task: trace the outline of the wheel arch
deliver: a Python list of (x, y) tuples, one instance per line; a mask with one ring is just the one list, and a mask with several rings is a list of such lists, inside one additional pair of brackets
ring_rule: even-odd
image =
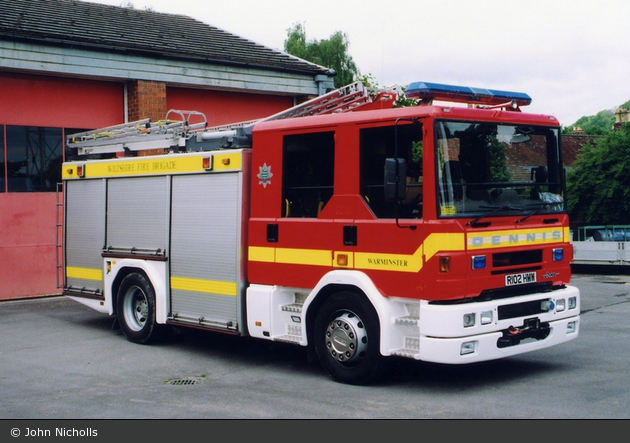
[(130, 266), (125, 266), (120, 269), (117, 273), (111, 285), (112, 303), (115, 315), (118, 315), (117, 309), (119, 292), (120, 286), (124, 278), (128, 275), (135, 272), (141, 274), (146, 278), (152, 283), (150, 279), (142, 268)]
[(155, 293), (156, 301), (156, 319), (157, 323), (162, 324), (166, 323), (167, 309), (167, 298), (166, 269), (162, 262), (158, 262), (132, 259), (122, 259), (117, 261), (118, 262), (109, 279), (108, 286), (110, 290), (112, 311), (116, 316), (118, 294), (120, 286), (124, 278), (128, 275), (135, 272), (143, 275), (149, 282), (152, 286)]
[(332, 271), (324, 276), (310, 294), (304, 304), (303, 309), (305, 313), (304, 318), (306, 326), (307, 341), (310, 347), (313, 343), (313, 335), (315, 319), (320, 308), (326, 300), (336, 293), (343, 291), (351, 292), (368, 300), (378, 316), (380, 331), (380, 351), (382, 355), (390, 355), (390, 350), (388, 345), (390, 338), (390, 330), (387, 326), (392, 315), (393, 306), (389, 298), (384, 296), (365, 273), (358, 271), (343, 271)]

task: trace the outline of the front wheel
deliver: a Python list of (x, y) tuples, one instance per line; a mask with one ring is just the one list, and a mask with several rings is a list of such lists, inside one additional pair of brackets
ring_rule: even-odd
[(160, 329), (156, 322), (155, 292), (148, 278), (142, 273), (133, 272), (127, 275), (122, 281), (118, 291), (117, 302), (117, 314), (121, 329), (127, 338), (134, 343), (147, 344), (157, 339), (160, 334)]
[(371, 304), (365, 298), (349, 292), (341, 292), (332, 296), (324, 302), (316, 317), (314, 327), (314, 342), (319, 361), (328, 374), (336, 381), (349, 384), (362, 385), (368, 384), (378, 381), (386, 370), (386, 359), (380, 353), (380, 326), (377, 314)]

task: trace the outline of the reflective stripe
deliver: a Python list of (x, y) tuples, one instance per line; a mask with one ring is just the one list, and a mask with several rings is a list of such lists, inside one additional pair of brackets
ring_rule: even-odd
[(302, 249), (280, 248), (275, 248), (275, 263), (298, 263), (306, 265), (321, 266), (331, 266), (333, 261), (333, 256), (332, 251), (328, 250)]
[[(348, 266), (339, 266), (345, 268), (383, 270), (402, 272), (418, 272), (422, 267), (424, 262), (430, 259), (440, 251), (465, 251), (464, 233), (435, 233), (429, 235), (413, 254), (397, 254), (373, 252), (347, 252), (353, 255), (353, 259)], [(332, 257), (342, 251), (279, 248), (267, 247), (253, 247), (249, 247), (249, 261), (256, 262), (278, 263), (323, 266), (336, 266)]]
[(195, 292), (199, 292), (231, 296), (237, 296), (237, 284), (234, 282), (226, 282), (180, 277), (171, 277), (171, 288), (175, 289)]
[(69, 278), (75, 278), (89, 280), (98, 281), (102, 281), (103, 277), (103, 271), (100, 269), (74, 267), (66, 267), (66, 276)]

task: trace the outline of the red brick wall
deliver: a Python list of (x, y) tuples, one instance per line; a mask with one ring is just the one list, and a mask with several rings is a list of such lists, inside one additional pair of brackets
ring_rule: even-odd
[(147, 118), (149, 118), (154, 122), (164, 119), (168, 110), (166, 108), (166, 87), (165, 83), (141, 80), (137, 80), (130, 83), (128, 87), (128, 120), (131, 122)]

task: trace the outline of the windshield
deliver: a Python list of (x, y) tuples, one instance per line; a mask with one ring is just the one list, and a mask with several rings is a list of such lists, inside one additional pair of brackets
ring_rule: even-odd
[(558, 128), (494, 124), (490, 123), (438, 121), (436, 125), (436, 157), (438, 176), (438, 215), (442, 217), (472, 217), (479, 218), (495, 215), (545, 213), (564, 211), (562, 192), (562, 168), (559, 151)]

